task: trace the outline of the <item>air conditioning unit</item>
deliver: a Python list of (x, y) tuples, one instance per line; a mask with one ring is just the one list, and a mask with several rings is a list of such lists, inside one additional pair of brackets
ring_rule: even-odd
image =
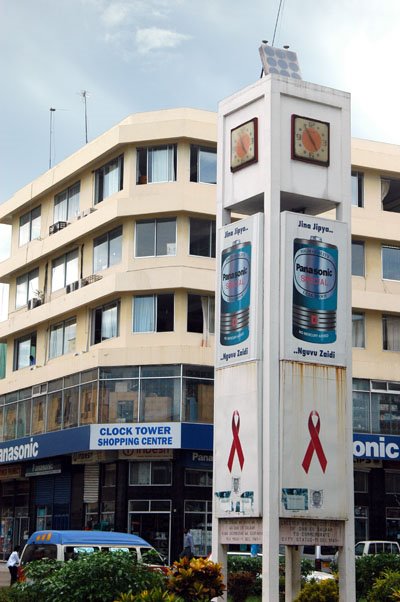
[(67, 294), (78, 289), (79, 287), (79, 281), (75, 281), (66, 285), (66, 292)]
[(68, 222), (66, 221), (58, 221), (50, 226), (49, 229), (49, 235), (51, 235), (66, 227), (68, 224)]
[(35, 297), (33, 298), (28, 300), (28, 310), (30, 310), (39, 306), (43, 303), (42, 302), (40, 298)]

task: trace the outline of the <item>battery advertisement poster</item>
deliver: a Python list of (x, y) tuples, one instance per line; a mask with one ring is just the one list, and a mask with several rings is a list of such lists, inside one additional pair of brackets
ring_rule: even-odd
[(281, 348), (281, 359), (328, 365), (346, 365), (346, 325), (348, 304), (352, 301), (346, 298), (346, 288), (348, 264), (347, 253), (347, 224), (333, 220), (322, 219), (303, 214), (284, 212), (281, 217), (282, 259)]
[(220, 229), (219, 234), (220, 264), (218, 269), (219, 281), (219, 298), (217, 302), (217, 314), (216, 343), (217, 349), (216, 364), (218, 368), (253, 360), (260, 358), (260, 351), (262, 336), (261, 324), (262, 312), (262, 263), (263, 251), (262, 246), (263, 214), (255, 215), (232, 223)]
[(283, 361), (281, 365), (281, 428), (280, 439), (282, 448), (280, 486), (281, 517), (345, 520), (347, 506), (346, 489), (343, 485), (346, 472), (346, 369), (329, 366), (322, 366)]

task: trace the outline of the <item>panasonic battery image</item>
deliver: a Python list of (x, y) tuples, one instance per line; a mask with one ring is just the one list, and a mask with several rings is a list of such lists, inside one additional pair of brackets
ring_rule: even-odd
[(247, 339), (249, 335), (250, 280), (251, 278), (251, 242), (236, 242), (230, 247), (222, 251), (221, 262), (221, 306), (220, 329), (220, 341), (221, 345), (229, 346), (238, 344)]
[(337, 246), (323, 242), (319, 237), (312, 237), (308, 240), (296, 238), (294, 242), (293, 263), (293, 335), (303, 341), (319, 344), (332, 343), (336, 341), (337, 287), (338, 251)]

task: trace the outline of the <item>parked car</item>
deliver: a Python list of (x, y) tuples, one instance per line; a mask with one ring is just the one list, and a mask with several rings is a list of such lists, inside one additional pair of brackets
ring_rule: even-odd
[(83, 553), (92, 553), (98, 551), (123, 551), (131, 554), (137, 562), (142, 563), (155, 570), (167, 572), (168, 568), (162, 556), (146, 541), (138, 536), (125, 533), (98, 531), (58, 530), (45, 530), (35, 532), (30, 536), (21, 554), (21, 569), (19, 579), (23, 580), (23, 567), (31, 561), (46, 558), (63, 562), (76, 559)]
[(383, 553), (398, 554), (400, 553), (400, 544), (396, 541), (374, 540), (359, 541), (355, 546), (355, 556), (358, 557), (365, 555), (371, 555)]

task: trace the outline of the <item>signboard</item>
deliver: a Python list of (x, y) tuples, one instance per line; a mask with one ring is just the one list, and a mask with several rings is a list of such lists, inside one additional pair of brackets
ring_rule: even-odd
[(89, 426), (82, 426), (82, 427), (63, 430), (61, 431), (17, 439), (16, 440), (0, 443), (0, 464), (23, 461), (30, 461), (42, 458), (46, 458), (80, 451), (87, 450), (89, 446)]
[(289, 545), (315, 545), (338, 546), (342, 546), (344, 539), (343, 521), (320, 520), (284, 519), (280, 519), (279, 524), (280, 544)]
[(225, 544), (262, 544), (262, 518), (238, 518), (234, 520), (228, 520), (222, 519), (219, 521), (220, 533), (220, 543)]
[(143, 423), (125, 424), (100, 424), (90, 425), (90, 449), (135, 449), (180, 448), (181, 444), (181, 423)]
[(219, 247), (221, 251), (219, 275), (219, 309), (216, 332), (216, 368), (238, 364), (260, 358), (262, 307), (262, 261), (263, 253), (262, 248), (263, 214), (256, 214), (252, 216), (225, 226), (219, 230)]
[(95, 464), (106, 461), (106, 460), (110, 461), (111, 459), (109, 453), (107, 456), (106, 452), (96, 451), (84, 451), (72, 454), (71, 463), (75, 465), (86, 464)]
[(25, 477), (38, 476), (49, 475), (54, 474), (58, 474), (62, 472), (61, 464), (58, 462), (48, 462), (44, 463), (33, 464), (28, 466), (25, 471)]
[(361, 434), (353, 434), (353, 454), (354, 458), (390, 460), (398, 460), (400, 457), (400, 436)]
[(282, 451), (281, 474), (281, 517), (332, 519), (345, 519), (347, 506), (346, 489), (342, 484), (346, 468), (346, 431), (345, 427), (346, 393), (346, 370), (334, 367), (303, 364), (295, 362), (281, 362), (281, 385), (282, 389), (281, 420), (281, 441)]
[(0, 467), (0, 481), (3, 480), (16, 479), (21, 477), (22, 475), (22, 468), (20, 464), (16, 464), (18, 465), (14, 465), (8, 466), (8, 465)]
[(281, 346), (281, 358), (300, 362), (330, 365), (346, 365), (347, 271), (347, 224), (338, 221), (316, 218), (308, 215), (285, 212), (282, 216), (282, 280), (283, 284), (281, 310), (282, 337)]
[(261, 392), (259, 366), (256, 361), (226, 368), (218, 371), (216, 379), (216, 402), (214, 411), (215, 419), (214, 474), (214, 503), (215, 512), (218, 517), (254, 517), (260, 515), (261, 446), (261, 423), (260, 398)]
[(118, 452), (118, 458), (125, 460), (168, 460), (173, 459), (173, 453), (174, 453), (172, 449), (123, 449)]

